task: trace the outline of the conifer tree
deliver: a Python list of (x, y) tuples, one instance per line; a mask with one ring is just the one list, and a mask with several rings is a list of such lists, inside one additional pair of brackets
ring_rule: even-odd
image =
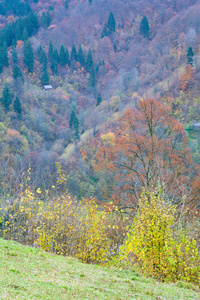
[(89, 49), (87, 56), (85, 68), (87, 72), (91, 72), (90, 71), (93, 66), (93, 60), (91, 50)]
[(43, 72), (42, 76), (40, 80), (41, 80), (42, 85), (48, 85), (49, 83), (49, 77), (46, 65), (43, 70)]
[(54, 52), (52, 40), (51, 39), (49, 43), (48, 54), (48, 59), (51, 64), (53, 57), (53, 50)]
[(14, 102), (13, 107), (13, 108), (16, 112), (18, 115), (19, 116), (20, 116), (22, 112), (21, 103), (18, 97), (17, 96)]
[(28, 72), (32, 73), (33, 72), (34, 64), (34, 57), (33, 50), (30, 40), (27, 40), (24, 45), (24, 49), (23, 56), (25, 66), (28, 68)]
[(100, 104), (102, 100), (102, 98), (100, 92), (99, 92), (97, 96), (97, 106), (100, 105)]
[(145, 15), (142, 20), (140, 24), (140, 31), (141, 35), (142, 35), (147, 38), (149, 38), (150, 32), (149, 23), (146, 15)]
[(64, 65), (65, 67), (67, 63), (67, 59), (65, 49), (63, 43), (60, 48), (60, 65), (64, 67)]
[(7, 83), (6, 83), (3, 90), (3, 95), (1, 99), (1, 103), (4, 105), (6, 113), (7, 112), (9, 111), (9, 107), (12, 101), (12, 99), (10, 91), (8, 86)]
[(69, 6), (69, 3), (68, 2), (70, 1), (66, 0), (64, 4), (65, 9), (68, 10)]
[(29, 36), (28, 37), (28, 32), (26, 27), (24, 27), (22, 35), (22, 40), (24, 41), (28, 40)]
[(67, 47), (66, 50), (66, 60), (69, 67), (71, 64), (69, 57), (69, 53)]
[(21, 66), (19, 66), (16, 64), (14, 64), (13, 67), (13, 74), (12, 72), (13, 79), (18, 80), (16, 79), (21, 78), (23, 84), (24, 80), (24, 79), (22, 71), (20, 67)]
[(8, 67), (9, 66), (8, 57), (7, 46), (5, 42), (1, 51), (3, 66)]
[(96, 67), (95, 73), (97, 74), (99, 71), (99, 64), (97, 64)]
[(16, 48), (14, 44), (12, 47), (12, 58), (13, 64), (17, 64), (18, 62), (18, 58)]
[(40, 56), (40, 64), (42, 64), (45, 69), (47, 65), (47, 58), (46, 54), (44, 50), (42, 50)]
[(79, 46), (78, 52), (77, 59), (81, 66), (84, 67), (85, 63), (85, 60), (82, 49), (81, 44)]
[(54, 74), (57, 75), (58, 73), (58, 68), (59, 58), (57, 49), (54, 49), (53, 54), (51, 65), (51, 69)]
[(88, 81), (88, 85), (91, 87), (95, 87), (96, 83), (96, 79), (94, 67), (93, 65), (90, 70), (90, 75)]
[(71, 52), (71, 61), (77, 61), (77, 52), (74, 44), (73, 44)]
[(108, 33), (107, 24), (105, 23), (101, 34), (101, 38), (105, 38), (103, 37), (108, 36)]
[(111, 33), (115, 32), (115, 28), (116, 24), (114, 16), (112, 12), (111, 11), (108, 19), (107, 26), (108, 34), (113, 34)]
[(187, 53), (187, 64), (192, 66), (193, 68), (193, 59), (194, 53), (192, 47), (189, 47)]

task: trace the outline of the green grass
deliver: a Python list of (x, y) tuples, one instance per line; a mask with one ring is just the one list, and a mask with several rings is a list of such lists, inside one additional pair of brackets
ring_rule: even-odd
[(68, 257), (57, 256), (40, 250), (23, 246), (17, 243), (0, 239), (0, 299), (21, 299), (43, 299), (55, 300), (62, 299), (91, 299), (95, 300), (102, 299), (124, 299), (161, 300), (165, 299), (167, 300), (176, 299), (180, 300), (187, 299), (193, 300), (200, 299), (200, 295), (195, 287), (189, 284), (181, 282), (174, 284), (163, 284), (150, 279), (143, 278), (133, 270), (115, 270), (94, 265), (81, 264), (78, 260)]

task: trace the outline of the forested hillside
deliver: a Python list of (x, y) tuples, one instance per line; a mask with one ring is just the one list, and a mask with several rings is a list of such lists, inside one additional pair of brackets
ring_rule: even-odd
[[(174, 117), (179, 119), (187, 130), (189, 144), (196, 162), (199, 161), (199, 144), (200, 138), (198, 129), (194, 124), (199, 123), (199, 80), (200, 72), (199, 47), (200, 43), (199, 26), (200, 1), (138, 1), (102, 1), (93, 0), (77, 1), (8, 1), (0, 2), (0, 44), (1, 52), (0, 61), (1, 121), (0, 125), (1, 169), (1, 195), (16, 194), (22, 189), (19, 184), (23, 184), (23, 173), (31, 164), (31, 187), (47, 189), (56, 183), (55, 161), (60, 161), (66, 172), (68, 191), (78, 198), (94, 196), (101, 200), (105, 198), (102, 194), (102, 183), (98, 171), (94, 169), (93, 154), (90, 161), (84, 156), (90, 147), (91, 140), (111, 131), (117, 126), (115, 122), (127, 108), (137, 107), (140, 97), (159, 99), (170, 108)], [(45, 92), (42, 85), (52, 85), (53, 89)]]

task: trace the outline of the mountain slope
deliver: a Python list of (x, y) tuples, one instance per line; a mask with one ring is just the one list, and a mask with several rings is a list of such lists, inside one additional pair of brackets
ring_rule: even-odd
[(110, 299), (114, 300), (127, 299), (138, 299), (149, 300), (153, 299), (182, 300), (199, 300), (200, 296), (198, 292), (192, 285), (185, 283), (169, 284), (165, 284), (157, 282), (152, 279), (147, 279), (142, 277), (133, 270), (114, 270), (94, 265), (88, 265), (81, 263), (75, 259), (68, 257), (56, 256), (37, 249), (31, 248), (12, 242), (0, 239), (0, 299), (40, 299), (44, 300), (73, 299)]

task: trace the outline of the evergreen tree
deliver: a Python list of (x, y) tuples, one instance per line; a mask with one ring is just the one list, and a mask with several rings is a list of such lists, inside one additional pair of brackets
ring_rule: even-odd
[(12, 101), (11, 93), (10, 92), (9, 88), (7, 84), (5, 84), (3, 91), (3, 95), (1, 99), (1, 103), (4, 105), (6, 113), (7, 112), (9, 111), (9, 107)]
[(69, 6), (68, 0), (66, 0), (64, 4), (65, 9), (68, 10)]
[(91, 72), (90, 71), (93, 66), (93, 60), (91, 50), (89, 49), (87, 56), (85, 68), (87, 72)]
[(90, 87), (95, 87), (96, 83), (96, 79), (94, 67), (93, 65), (90, 70), (90, 75), (88, 81), (89, 88)]
[(189, 47), (187, 53), (187, 64), (192, 66), (193, 68), (193, 59), (194, 53), (192, 47)]
[(97, 74), (99, 71), (99, 64), (97, 64), (96, 67), (95, 73)]
[(102, 100), (102, 98), (100, 92), (99, 92), (97, 96), (97, 106), (100, 105), (100, 104)]
[(40, 56), (40, 65), (41, 63), (44, 67), (45, 69), (47, 65), (47, 58), (46, 54), (44, 50), (42, 50)]
[(26, 27), (24, 27), (22, 35), (22, 40), (24, 41), (28, 40), (28, 36), (29, 38), (28, 33), (28, 32)]
[(81, 66), (84, 67), (85, 63), (85, 60), (82, 49), (81, 44), (79, 46), (77, 59)]
[(103, 37), (108, 36), (108, 33), (107, 24), (105, 23), (101, 34), (101, 38), (105, 38)]
[(57, 75), (58, 73), (58, 68), (59, 58), (57, 49), (54, 49), (53, 54), (51, 65), (51, 69), (54, 74)]
[(117, 48), (115, 42), (113, 46), (115, 53), (117, 50)]
[(114, 16), (112, 12), (111, 11), (108, 19), (107, 26), (108, 34), (113, 34), (111, 33), (115, 32), (115, 25), (116, 25)]
[(77, 52), (74, 44), (73, 43), (71, 54), (71, 61), (77, 61)]
[(43, 70), (43, 75), (42, 73), (41, 81), (42, 85), (48, 85), (49, 83), (49, 77), (48, 72), (46, 66), (45, 66)]
[(3, 66), (8, 67), (9, 66), (8, 57), (7, 46), (5, 42), (1, 51)]
[(53, 50), (54, 52), (52, 40), (51, 39), (49, 43), (48, 54), (48, 59), (51, 64), (53, 57)]
[(18, 97), (17, 96), (14, 102), (13, 107), (13, 108), (16, 112), (18, 115), (19, 116), (20, 116), (22, 112), (21, 103)]
[(72, 108), (72, 109), (69, 122), (69, 127), (73, 130), (75, 131), (75, 138), (78, 138), (79, 136), (79, 122), (77, 117), (76, 112), (74, 108)]
[(69, 57), (69, 53), (67, 47), (66, 49), (66, 60), (69, 67), (70, 67), (71, 63)]
[(64, 65), (65, 67), (67, 63), (67, 59), (65, 49), (63, 43), (60, 48), (60, 65), (64, 67)]
[(30, 40), (27, 40), (24, 44), (24, 48), (23, 57), (25, 66), (28, 68), (28, 72), (31, 73), (33, 72), (34, 64), (34, 57), (33, 50)]
[(14, 80), (18, 80), (16, 79), (21, 78), (22, 82), (24, 82), (24, 79), (23, 74), (21, 70), (20, 66), (19, 66), (16, 64), (14, 64), (13, 67), (13, 74), (12, 75)]
[(12, 58), (13, 64), (17, 64), (18, 62), (18, 58), (16, 48), (14, 44), (12, 47)]
[(91, 5), (92, 4), (92, 0), (89, 0), (89, 4)]
[(147, 38), (149, 38), (150, 32), (149, 23), (146, 15), (145, 15), (142, 20), (140, 24), (140, 31), (141, 35), (142, 35)]

